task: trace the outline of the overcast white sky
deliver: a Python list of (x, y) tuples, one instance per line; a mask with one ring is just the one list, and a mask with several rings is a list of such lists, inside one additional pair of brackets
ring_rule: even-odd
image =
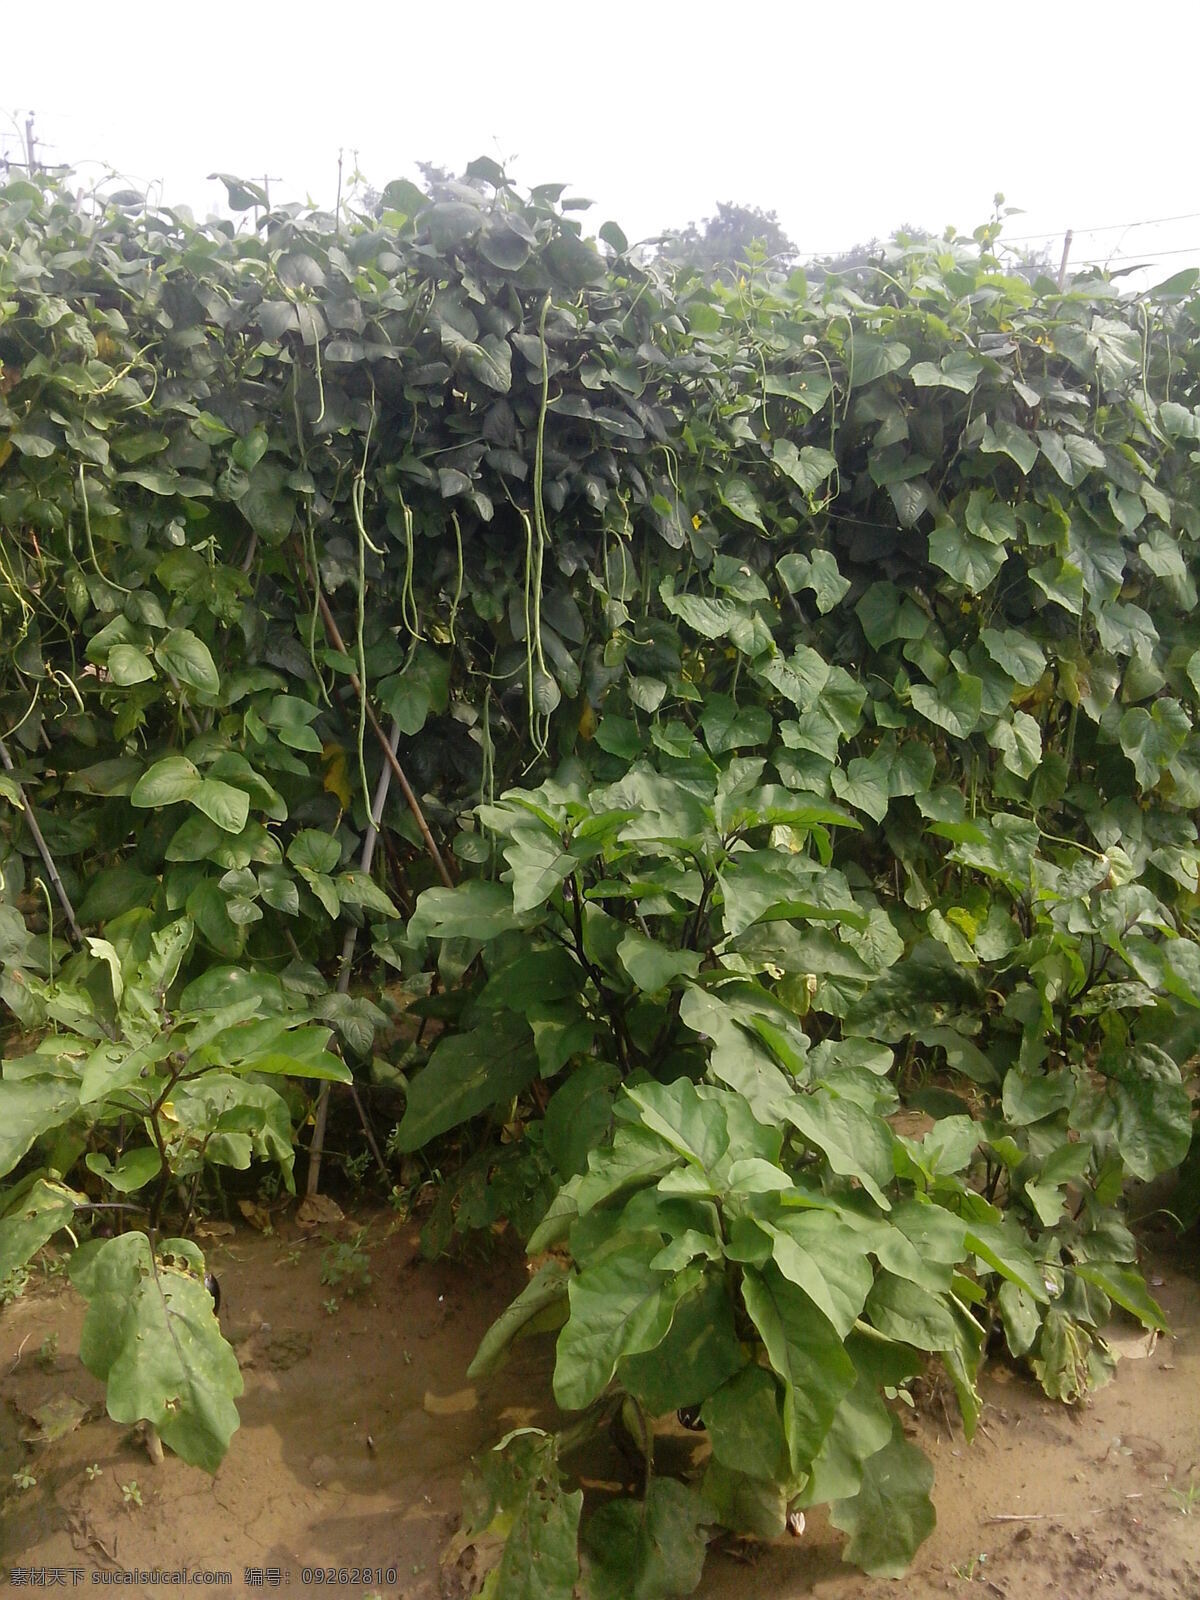
[(1007, 223), (1009, 235), (1045, 238), (1057, 260), (1066, 227), (1076, 229), (1071, 259), (1157, 260), (1159, 277), (1200, 260), (1200, 139), (1193, 83), (1200, 52), (1200, 0), (1145, 0), (1118, 7), (1100, 0), (822, 4), (751, 3), (512, 0), (327, 4), (157, 0), (46, 0), (6, 8), (0, 64), (0, 154), (19, 159), (25, 114), (35, 112), (39, 155), (98, 176), (106, 162), (140, 183), (161, 179), (165, 197), (205, 211), (224, 195), (204, 178), (215, 170), (273, 178), (271, 194), (333, 202), (339, 146), (378, 187), (425, 158), (456, 169), (481, 152), (503, 159), (521, 182), (565, 181), (597, 202), (594, 225), (612, 216), (633, 240), (710, 214), (720, 199), (772, 208), (803, 254), (837, 250), (905, 224), (970, 229), (988, 217), (995, 190), (1026, 212)]

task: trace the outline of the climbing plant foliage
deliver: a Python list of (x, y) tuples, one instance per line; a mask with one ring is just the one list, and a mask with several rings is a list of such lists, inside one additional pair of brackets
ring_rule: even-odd
[[(119, 1420), (146, 1417), (186, 1459), (215, 1468), (236, 1423), (237, 1368), (199, 1291), (200, 1252), (161, 1231), (202, 1166), (276, 1161), (290, 1183), (300, 1080), (379, 1074), (406, 1089), (399, 1151), (445, 1142), (447, 1180), (426, 1241), (507, 1219), (528, 1243), (534, 1275), (475, 1358), (485, 1376), (518, 1334), (558, 1329), (553, 1383), (566, 1431), (515, 1434), (470, 1483), (464, 1537), (508, 1535), (485, 1593), (667, 1596), (691, 1591), (716, 1528), (774, 1536), (797, 1509), (824, 1503), (867, 1572), (899, 1573), (933, 1523), (928, 1467), (897, 1421), (895, 1400), (931, 1358), (943, 1364), (971, 1433), (984, 1343), (996, 1334), (1053, 1395), (1076, 1400), (1113, 1368), (1101, 1330), (1115, 1307), (1161, 1327), (1120, 1212), (1123, 1188), (1188, 1160), (1200, 979), (1196, 932), (1200, 742), (1198, 273), (1136, 297), (1097, 274), (1058, 286), (1004, 275), (996, 230), (889, 249), (877, 267), (814, 282), (754, 260), (718, 281), (646, 258), (609, 222), (591, 239), (559, 185), (522, 194), (487, 160), (434, 199), (399, 181), (370, 210), (303, 211), (227, 178), (236, 224), (21, 180), (0, 189), (0, 990), (12, 1029), (0, 1084), (0, 1270), (12, 1269), (94, 1203), (126, 1205), (145, 1229), (83, 1247), (72, 1278), (92, 1303), (83, 1349)], [(642, 1497), (582, 1510), (570, 1451), (608, 1425), (625, 1428), (647, 1462)], [(655, 1475), (655, 1428), (680, 1407), (697, 1411), (712, 1451), (695, 1482)], [(383, 983), (403, 982), (435, 1024), (426, 1049), (381, 1046)], [(388, 742), (409, 786), (383, 787)]]

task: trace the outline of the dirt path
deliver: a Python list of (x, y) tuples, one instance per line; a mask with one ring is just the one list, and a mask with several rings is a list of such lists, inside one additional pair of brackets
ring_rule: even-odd
[[(385, 1569), (359, 1581), (331, 1580), (340, 1592), (402, 1600), (437, 1600), (461, 1594), (464, 1582), (438, 1560), (457, 1522), (459, 1486), (467, 1457), (519, 1423), (548, 1420), (548, 1343), (523, 1345), (503, 1373), (476, 1393), (463, 1375), (479, 1338), (520, 1281), (520, 1265), (505, 1261), (427, 1264), (418, 1257), (415, 1229), (376, 1218), (369, 1237), (372, 1285), (326, 1309), (335, 1292), (319, 1280), (327, 1240), (304, 1239), (289, 1222), (267, 1237), (248, 1230), (204, 1242), (223, 1285), (222, 1321), (246, 1371), (241, 1427), (215, 1480), (170, 1458), (156, 1468), (140, 1442), (103, 1415), (101, 1390), (74, 1359), (83, 1304), (59, 1282), (35, 1276), (27, 1292), (0, 1315), (0, 1568), (18, 1582), (21, 1569), (60, 1569), (66, 1588), (100, 1583), (100, 1574), (161, 1567), (232, 1572), (232, 1594), (305, 1588), (305, 1568)], [(699, 1593), (703, 1600), (850, 1600), (952, 1593), (1034, 1600), (1104, 1596), (1188, 1600), (1200, 1598), (1200, 1287), (1194, 1253), (1150, 1268), (1175, 1333), (1142, 1359), (1122, 1360), (1116, 1382), (1080, 1412), (1054, 1405), (1002, 1366), (984, 1378), (984, 1422), (975, 1446), (966, 1447), (936, 1402), (912, 1425), (935, 1462), (938, 1526), (902, 1585), (866, 1579), (840, 1562), (841, 1538), (818, 1512), (803, 1539), (756, 1551), (752, 1562), (714, 1551)], [(34, 1411), (65, 1395), (85, 1406), (84, 1421), (51, 1444), (27, 1444)], [(612, 1461), (586, 1463), (600, 1483), (612, 1477)], [(159, 1586), (136, 1582), (123, 1592), (161, 1593)], [(41, 1346), (57, 1330), (62, 1353)], [(18, 1472), (37, 1480), (19, 1489)]]

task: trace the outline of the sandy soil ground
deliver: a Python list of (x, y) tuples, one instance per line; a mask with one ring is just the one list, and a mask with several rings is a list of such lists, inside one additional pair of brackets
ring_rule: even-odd
[[(241, 1426), (215, 1479), (172, 1458), (153, 1466), (142, 1441), (104, 1416), (101, 1390), (74, 1358), (83, 1305), (61, 1279), (34, 1274), (26, 1293), (0, 1313), (0, 1574), (14, 1586), (61, 1572), (63, 1587), (95, 1587), (153, 1567), (232, 1573), (226, 1594), (322, 1587), (398, 1600), (456, 1600), (471, 1587), (466, 1573), (440, 1559), (457, 1525), (460, 1484), (467, 1459), (515, 1424), (548, 1421), (549, 1341), (529, 1341), (499, 1377), (476, 1390), (464, 1375), (479, 1338), (521, 1281), (522, 1266), (501, 1252), (491, 1260), (424, 1263), (414, 1226), (368, 1218), (371, 1284), (351, 1297), (320, 1282), (332, 1232), (307, 1237), (281, 1217), (270, 1235), (219, 1224), (204, 1244), (223, 1286), (222, 1323), (239, 1352), (246, 1380)], [(841, 1562), (842, 1537), (816, 1512), (803, 1538), (767, 1548), (712, 1551), (700, 1591), (701, 1600), (849, 1600), (956, 1593), (1024, 1600), (1138, 1596), (1183, 1600), (1200, 1598), (1200, 1267), (1194, 1243), (1152, 1258), (1148, 1268), (1174, 1332), (1150, 1349), (1131, 1326), (1116, 1381), (1082, 1409), (1057, 1406), (1005, 1365), (993, 1364), (983, 1382), (986, 1407), (977, 1441), (968, 1447), (936, 1391), (910, 1425), (935, 1462), (938, 1526), (902, 1583), (867, 1579)], [(52, 1443), (38, 1443), (34, 1412), (72, 1397), (82, 1420)], [(603, 1485), (620, 1471), (617, 1458), (580, 1463), (586, 1479)], [(162, 1594), (159, 1586), (125, 1580), (122, 1591)], [(316, 1569), (335, 1569), (332, 1580), (317, 1585)]]

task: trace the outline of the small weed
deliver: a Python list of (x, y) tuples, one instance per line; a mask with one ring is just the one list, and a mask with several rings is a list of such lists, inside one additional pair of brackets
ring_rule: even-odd
[(12, 1481), (18, 1490), (24, 1492), (36, 1486), (37, 1479), (26, 1467), (22, 1467), (11, 1475)]
[(129, 1482), (120, 1485), (123, 1501), (128, 1508), (135, 1505), (140, 1507), (144, 1504), (142, 1492), (136, 1480), (130, 1480)]
[(13, 1303), (23, 1295), (29, 1283), (29, 1271), (22, 1265), (13, 1269), (0, 1279), (0, 1305), (7, 1305)]
[(364, 1247), (368, 1230), (363, 1228), (358, 1230), (351, 1240), (331, 1245), (322, 1256), (321, 1282), (333, 1288), (340, 1288), (345, 1294), (354, 1295), (370, 1285), (372, 1280), (369, 1268), (369, 1255)]
[(336, 1315), (340, 1309), (340, 1302), (337, 1297), (332, 1296), (323, 1302), (323, 1307), (327, 1314), (331, 1316)]
[(1168, 1493), (1181, 1515), (1191, 1516), (1195, 1507), (1200, 1500), (1200, 1482), (1193, 1476), (1189, 1476), (1189, 1480), (1186, 1488), (1168, 1487)]
[(66, 1254), (46, 1253), (40, 1259), (40, 1266), (46, 1278), (50, 1280), (65, 1278), (68, 1261)]
[(276, 1264), (285, 1266), (294, 1267), (298, 1265), (301, 1259), (302, 1253), (302, 1246), (297, 1246), (285, 1252), (279, 1259)]
[(94, 1481), (102, 1475), (103, 1468), (97, 1463), (92, 1463), (85, 1468), (86, 1475), (89, 1481)]
[(358, 1155), (344, 1157), (342, 1163), (345, 1174), (355, 1188), (361, 1188), (370, 1160), (370, 1151), (364, 1150)]
[(982, 1552), (972, 1556), (969, 1560), (960, 1565), (951, 1566), (954, 1575), (964, 1582), (973, 1582), (978, 1575), (982, 1579), (981, 1569), (986, 1565), (988, 1558), (986, 1553)]
[(53, 1332), (44, 1338), (35, 1357), (36, 1364), (45, 1372), (53, 1371), (58, 1355), (58, 1334)]

